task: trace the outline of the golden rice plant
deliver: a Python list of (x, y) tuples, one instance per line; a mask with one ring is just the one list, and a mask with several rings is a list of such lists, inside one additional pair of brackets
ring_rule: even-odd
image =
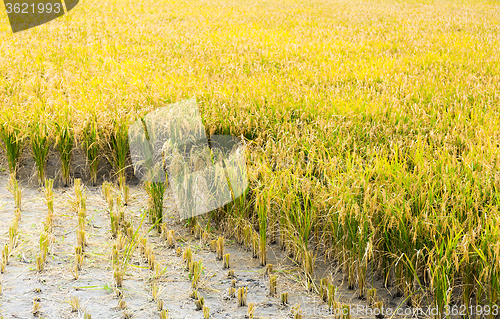
[(27, 135), (22, 123), (16, 123), (15, 118), (16, 117), (12, 111), (5, 111), (5, 109), (2, 113), (2, 122), (0, 126), (0, 137), (3, 142), (3, 146), (6, 154), (10, 174), (15, 180), (17, 177), (18, 168), (19, 164), (19, 160), (23, 149), (25, 139)]
[(171, 318), (169, 314), (169, 311), (165, 309), (164, 309), (160, 311), (160, 319), (169, 319)]
[(102, 131), (97, 122), (97, 115), (90, 115), (87, 119), (83, 129), (80, 137), (82, 146), (87, 159), (90, 176), (91, 181), (92, 185), (96, 185), (97, 181), (97, 176), (99, 163), (101, 159), (101, 145)]
[(63, 185), (66, 186), (70, 185), (71, 181), (71, 164), (72, 154), (75, 143), (74, 123), (72, 123), (71, 117), (66, 114), (61, 116), (58, 120), (54, 122), (55, 138), (54, 144), (56, 149), (59, 153), (61, 161), (61, 173)]
[(229, 269), (230, 267), (230, 254), (228, 253), (223, 256), (223, 268), (225, 269)]
[(170, 248), (174, 248), (175, 246), (175, 234), (174, 230), (169, 230), (167, 233), (167, 247)]
[(124, 270), (119, 266), (115, 266), (113, 275), (115, 280), (116, 287), (117, 287), (121, 288), (123, 284), (124, 274)]
[(48, 231), (52, 231), (54, 212), (54, 199), (53, 184), (54, 180), (52, 179), (45, 179), (45, 184), (44, 191), (45, 199), (47, 206), (48, 211), (46, 216), (45, 227)]
[(167, 188), (167, 182), (148, 182), (150, 181), (144, 183), (144, 188), (148, 195), (148, 210), (149, 218), (151, 223), (157, 226), (158, 231), (160, 231), (160, 225), (163, 221), (163, 209), (164, 195)]
[(39, 185), (43, 185), (45, 178), (45, 171), (48, 153), (51, 140), (51, 135), (49, 126), (46, 120), (41, 117), (37, 117), (31, 124), (29, 130), (29, 134), (30, 146), (33, 158), (35, 162), (36, 166), (38, 181)]
[(241, 307), (245, 306), (247, 302), (247, 291), (248, 293), (247, 287), (241, 287), (237, 289), (238, 302), (238, 306)]
[(254, 317), (255, 311), (255, 304), (253, 303), (249, 303), (248, 306), (247, 312), (247, 316), (251, 319), (255, 318)]
[(38, 317), (40, 315), (41, 311), (41, 309), (40, 298), (36, 297), (33, 300), (32, 315)]
[(19, 183), (17, 179), (13, 178), (12, 174), (9, 179), (9, 181), (7, 185), (7, 189), (12, 193), (14, 197), (14, 201), (16, 212), (17, 213), (19, 213), (19, 217), (20, 217), (20, 213), (22, 201), (22, 189), (19, 185)]
[(192, 285), (193, 289), (197, 289), (199, 286), (201, 277), (203, 273), (204, 269), (202, 262), (203, 261), (199, 261), (197, 262), (193, 262), (192, 265), (192, 271), (190, 275), (192, 276)]
[(224, 252), (224, 238), (219, 236), (216, 242), (216, 259), (219, 260), (223, 260)]
[(129, 155), (128, 126), (128, 118), (125, 116), (120, 116), (116, 115), (109, 131), (109, 136), (106, 138), (109, 151), (111, 155), (110, 160), (118, 177), (118, 183), (124, 200), (124, 204), (127, 205), (129, 200), (129, 192), (128, 187), (126, 184), (126, 168), (128, 167)]
[(9, 227), (9, 247), (13, 248), (12, 249), (16, 248), (16, 247), (18, 243), (19, 233), (18, 224), (18, 220), (15, 216), (12, 223)]
[(157, 305), (158, 311), (162, 311), (164, 308), (164, 303), (162, 299), (158, 299), (157, 301)]
[(284, 292), (282, 293), (281, 294), (281, 304), (283, 305), (287, 305), (288, 303), (288, 292)]
[(275, 296), (277, 292), (277, 276), (273, 275), (272, 274), (269, 278), (270, 296)]
[(196, 308), (197, 311), (202, 310), (204, 306), (204, 297), (199, 297), (199, 298), (195, 300), (195, 304)]
[(299, 304), (295, 304), (293, 307), (292, 305), (291, 312), (294, 319), (301, 319), (303, 318), (302, 313), (302, 309), (301, 311), (300, 306)]
[(266, 251), (267, 239), (267, 221), (268, 215), (267, 213), (270, 207), (269, 204), (270, 196), (264, 196), (264, 194), (260, 194), (256, 200), (259, 222), (259, 239), (260, 237), (259, 250), (260, 262), (261, 266), (265, 266), (267, 262), (267, 255)]
[(204, 319), (209, 319), (210, 317), (210, 313), (209, 308), (205, 305), (203, 305), (203, 315)]
[(78, 296), (72, 296), (69, 301), (68, 303), (69, 303), (71, 307), (71, 311), (74, 312), (78, 312), (81, 308), (81, 306), (80, 301)]

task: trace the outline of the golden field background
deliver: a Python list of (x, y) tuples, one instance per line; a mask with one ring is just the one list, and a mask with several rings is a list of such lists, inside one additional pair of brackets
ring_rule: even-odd
[(244, 198), (216, 212), (220, 225), (233, 231), (238, 240), (245, 243), (251, 227), (263, 242), (279, 241), (312, 278), (315, 258), (324, 255), (341, 263), (350, 283), (363, 296), (370, 287), (371, 271), (376, 268), (416, 305), (426, 297), (442, 309), (449, 303), (498, 305), (500, 296), (499, 164), (500, 6), (496, 1), (167, 1), (104, 1), (84, 1), (63, 17), (45, 25), (16, 34), (10, 32), (6, 13), (1, 14), (0, 93), (3, 141), (13, 136), (29, 152), (40, 129), (52, 145), (61, 139), (54, 123), (67, 124), (78, 140), (78, 147), (88, 147), (86, 131), (94, 124), (101, 152), (116, 152), (108, 141), (137, 117), (169, 103), (196, 96), (208, 134), (230, 134), (251, 140), (247, 159), (252, 191)]

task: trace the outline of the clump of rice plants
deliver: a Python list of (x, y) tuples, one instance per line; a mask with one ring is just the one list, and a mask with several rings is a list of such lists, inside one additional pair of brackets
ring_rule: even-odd
[(301, 319), (303, 318), (302, 313), (302, 309), (301, 311), (300, 306), (299, 304), (295, 304), (291, 309), (291, 311), (293, 319)]
[(14, 197), (14, 201), (16, 212), (16, 214), (19, 210), (19, 214), (20, 213), (22, 201), (22, 190), (17, 179), (13, 178), (12, 179), (12, 174), (7, 185), (8, 190), (12, 193)]
[(166, 229), (167, 225), (165, 223), (161, 223), (160, 226), (160, 239), (162, 240), (166, 240), (167, 234), (167, 227)]
[(73, 207), (77, 214), (85, 217), (86, 211), (86, 200), (87, 198), (85, 188), (82, 184), (80, 179), (75, 179), (74, 182), (74, 189), (75, 197), (73, 200)]
[(45, 230), (40, 233), (39, 249), (40, 247), (40, 255), (43, 263), (44, 262), (45, 262), (47, 254), (49, 249), (50, 239), (50, 234)]
[(101, 186), (102, 194), (108, 204), (109, 211), (112, 212), (113, 210), (114, 205), (113, 196), (113, 188), (111, 183), (107, 181), (104, 181)]
[(255, 304), (253, 303), (249, 303), (248, 305), (247, 314), (248, 318), (252, 319), (254, 318), (255, 308)]
[(112, 256), (112, 262), (115, 266), (119, 261), (119, 253), (117, 245), (118, 244), (114, 244), (112, 249), (112, 253), (111, 258)]
[(20, 123), (16, 123), (13, 119), (14, 116), (11, 112), (9, 113), (6, 112), (2, 114), (4, 118), (0, 126), (0, 137), (3, 142), (3, 146), (6, 153), (7, 160), (11, 177), (12, 179), (16, 179), (18, 170), (19, 162), (23, 147), (26, 136), (25, 130), (22, 129)]
[(36, 268), (38, 272), (42, 272), (44, 268), (44, 264), (43, 257), (39, 255), (37, 255), (36, 258)]
[(118, 184), (124, 200), (124, 204), (127, 205), (129, 200), (129, 189), (126, 183), (126, 169), (128, 166), (129, 153), (128, 130), (127, 118), (123, 116), (117, 116), (114, 120), (109, 131), (109, 135), (106, 139), (111, 155), (111, 162), (118, 177)]
[(266, 276), (270, 276), (272, 274), (273, 270), (273, 265), (271, 264), (266, 264), (265, 273)]
[(174, 248), (175, 246), (175, 234), (174, 230), (169, 230), (167, 233), (167, 247), (170, 248)]
[(152, 249), (150, 249), (148, 254), (147, 255), (148, 265), (150, 270), (154, 270), (158, 267), (156, 267), (155, 257), (154, 253)]
[(101, 141), (102, 133), (97, 121), (97, 116), (94, 115), (89, 117), (83, 129), (81, 139), (83, 150), (86, 156), (92, 185), (96, 185), (97, 181), (97, 176), (99, 163), (101, 159), (100, 153), (101, 149)]
[[(260, 240), (259, 245), (259, 250), (260, 262), (261, 266), (265, 266), (267, 262), (267, 254), (266, 250), (267, 240), (267, 223), (268, 215), (267, 213), (270, 208), (270, 201), (271, 197), (267, 194), (259, 193), (256, 199), (256, 203), (259, 222), (259, 236)], [(269, 189), (269, 195), (272, 191), (272, 188)]]
[(277, 292), (277, 276), (273, 275), (272, 274), (269, 278), (270, 296), (275, 296)]
[(384, 309), (383, 302), (381, 301), (379, 301), (374, 304), (374, 308), (376, 308), (378, 313), (376, 316), (376, 318), (382, 318), (384, 317), (383, 312), (383, 307)]
[(240, 287), (237, 292), (238, 298), (238, 306), (241, 307), (246, 306), (247, 300), (247, 291), (248, 293), (247, 287)]
[(190, 247), (188, 247), (183, 253), (183, 261), (185, 262), (186, 266), (186, 267), (189, 271), (189, 268), (192, 262), (193, 262), (192, 251)]
[(229, 269), (230, 267), (230, 254), (228, 253), (223, 256), (223, 269)]
[(198, 311), (203, 309), (204, 303), (204, 297), (200, 296), (198, 296), (198, 298), (193, 302), (195, 302), (196, 310)]
[(33, 300), (32, 312), (33, 316), (38, 317), (41, 313), (41, 309), (40, 298), (36, 297)]
[(17, 218), (18, 217), (14, 217), (13, 221), (9, 228), (9, 244), (12, 249), (16, 248), (18, 241), (19, 235), (18, 224), (19, 222)]
[(199, 287), (201, 276), (203, 272), (203, 266), (202, 261), (197, 261), (199, 262), (193, 262), (192, 265), (191, 274), (190, 274), (192, 278), (192, 286), (195, 290), (196, 289)]
[(169, 311), (166, 309), (164, 309), (160, 311), (159, 315), (160, 319), (170, 319)]
[(252, 254), (253, 258), (258, 258), (260, 250), (260, 244), (259, 235), (252, 229), (251, 235), (252, 249)]
[(117, 265), (118, 266), (115, 266), (113, 275), (115, 280), (115, 286), (121, 288), (123, 284), (124, 274), (124, 269), (121, 267)]
[(281, 294), (281, 298), (280, 298), (282, 306), (283, 305), (287, 305), (288, 303), (288, 292), (284, 292), (282, 293)]
[(77, 213), (78, 222), (78, 226), (76, 231), (77, 237), (77, 246), (81, 247), (83, 251), (87, 243), (85, 227), (86, 223), (86, 203), (87, 197), (86, 192), (84, 187), (81, 183), (81, 179), (75, 179), (74, 183), (74, 187), (75, 197), (72, 204)]
[(120, 219), (112, 210), (110, 213), (111, 231), (114, 237), (116, 237), (119, 229), (119, 223)]
[(342, 318), (345, 319), (350, 319), (351, 317), (351, 309), (350, 305), (346, 304), (342, 304), (341, 307)]
[(204, 244), (208, 244), (210, 241), (210, 235), (207, 231), (203, 231), (202, 238)]
[(369, 305), (372, 306), (375, 304), (376, 300), (376, 292), (377, 292), (376, 288), (371, 288), (367, 290), (367, 300)]
[(323, 278), (320, 280), (319, 289), (319, 294), (321, 299), (326, 302), (328, 298), (328, 280), (327, 278)]
[(224, 238), (219, 236), (216, 242), (216, 259), (219, 260), (223, 260), (224, 252)]
[(31, 149), (33, 158), (35, 162), (36, 166), (38, 181), (39, 185), (43, 185), (45, 178), (45, 171), (50, 142), (50, 136), (49, 127), (47, 121), (40, 118), (31, 123), (29, 130), (30, 144)]
[[(332, 309), (336, 305), (337, 301), (337, 296), (336, 298), (337, 292), (337, 288), (331, 283), (327, 283), (327, 303), (329, 308)], [(373, 295), (373, 300), (375, 300), (375, 295)]]
[(46, 218), (45, 225), (46, 230), (50, 232), (52, 230), (54, 213), (54, 199), (53, 184), (54, 180), (52, 179), (46, 179), (45, 182), (44, 193), (48, 211), (47, 212)]
[(209, 319), (210, 317), (210, 312), (208, 306), (204, 305), (203, 306), (203, 315), (204, 319)]
[(159, 296), (160, 292), (158, 285), (155, 283), (153, 283), (151, 291), (152, 293), (152, 299), (153, 301), (157, 301)]
[(160, 231), (160, 225), (163, 221), (163, 209), (164, 195), (167, 188), (167, 182), (148, 182), (150, 181), (144, 183), (144, 188), (148, 195), (148, 209), (149, 219), (151, 223), (157, 226), (158, 231)]
[(78, 296), (72, 296), (68, 302), (69, 303), (71, 307), (71, 311), (74, 312), (78, 312), (81, 308), (80, 300)]
[(236, 289), (233, 287), (229, 287), (228, 294), (229, 298), (231, 298), (231, 299), (236, 297)]
[(199, 292), (195, 289), (196, 290), (193, 290), (190, 296), (192, 299), (196, 299), (195, 300), (200, 298)]
[(75, 135), (74, 131), (73, 124), (69, 116), (62, 116), (54, 123), (55, 135), (55, 139), (54, 144), (59, 153), (61, 161), (61, 172), (62, 182), (64, 186), (69, 186), (71, 182), (71, 178), (70, 173), (71, 163), (73, 148), (75, 144)]
[(77, 271), (81, 270), (81, 269), (83, 262), (83, 253), (82, 255), (83, 250), (82, 246), (76, 246), (75, 249), (75, 254), (74, 269)]
[(8, 248), (8, 244), (6, 244), (2, 250), (2, 258), (0, 261), (0, 273), (4, 273), (6, 269), (6, 266), (8, 262), (9, 252)]

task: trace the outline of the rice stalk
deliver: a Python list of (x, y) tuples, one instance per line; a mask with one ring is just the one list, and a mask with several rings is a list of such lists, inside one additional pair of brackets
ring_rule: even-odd
[(83, 150), (86, 156), (92, 185), (96, 185), (97, 181), (97, 175), (99, 163), (101, 159), (100, 150), (101, 152), (101, 141), (102, 133), (97, 121), (97, 116), (93, 115), (88, 118), (83, 130), (82, 133), (81, 139)]
[(64, 186), (69, 186), (71, 182), (71, 163), (73, 148), (75, 144), (75, 135), (73, 127), (74, 124), (68, 116), (62, 117), (54, 123), (55, 133), (55, 139), (54, 144), (59, 153), (61, 161), (61, 169), (62, 181)]
[(45, 172), (48, 153), (49, 152), (50, 138), (49, 126), (46, 120), (41, 118), (37, 118), (32, 124), (29, 130), (30, 134), (30, 145), (34, 161), (35, 161), (39, 185), (43, 185), (45, 178)]
[(12, 121), (13, 114), (3, 114), (4, 118), (0, 126), (0, 137), (3, 141), (3, 145), (6, 155), (10, 174), (15, 180), (17, 177), (18, 169), (19, 165), (19, 161), (23, 148), (25, 139), (27, 135), (20, 125)]

